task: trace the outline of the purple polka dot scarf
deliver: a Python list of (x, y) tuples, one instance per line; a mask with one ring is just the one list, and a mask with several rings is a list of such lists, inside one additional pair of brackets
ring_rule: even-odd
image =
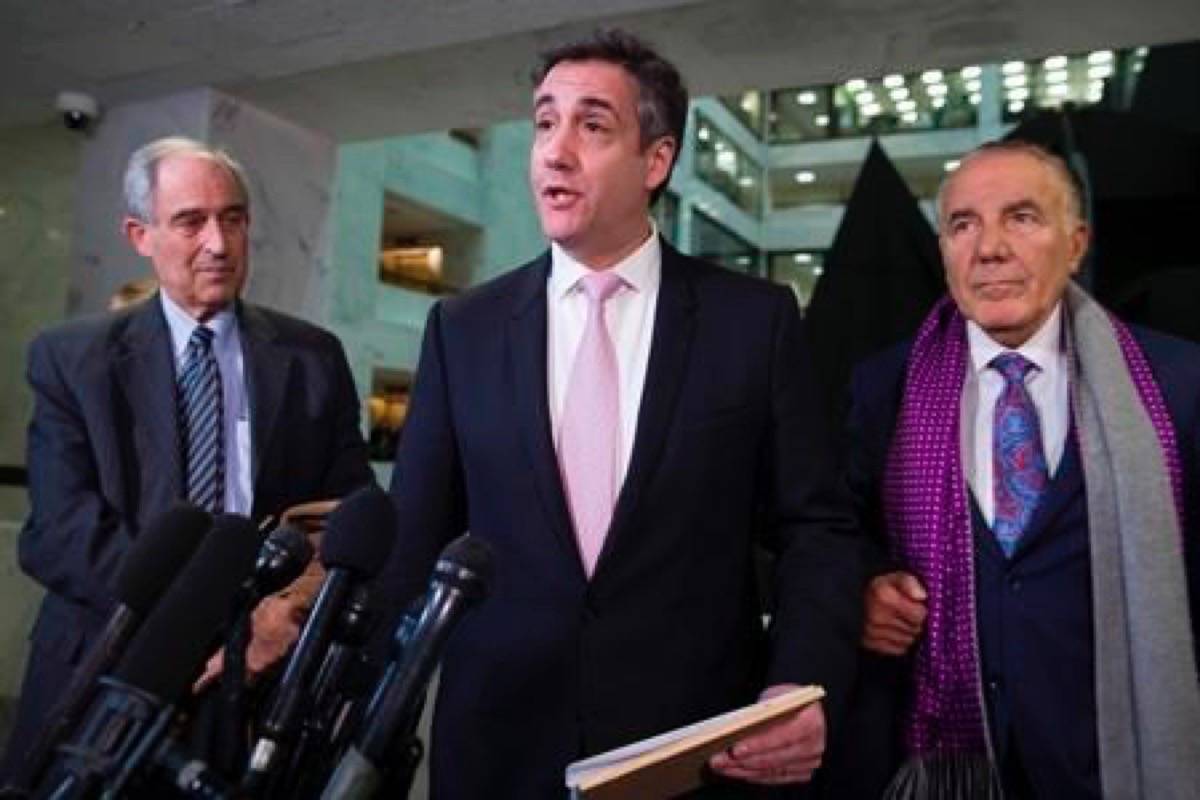
[[(1072, 422), (1078, 434), (1087, 493), (1097, 673), (1098, 737), (1105, 796), (1186, 797), (1200, 785), (1200, 698), (1191, 640), (1181, 543), (1182, 477), (1173, 426), (1144, 354), (1130, 332), (1072, 282), (1064, 298), (1065, 339), (1071, 365)], [(915, 651), (913, 692), (903, 732), (910, 763), (904, 796), (914, 796), (912, 764), (990, 759), (979, 666), (971, 521), (960, 447), (960, 402), (967, 373), (968, 351), (965, 321), (949, 297), (937, 303), (914, 339), (883, 485), (883, 501), (890, 542), (897, 561), (921, 580), (929, 595), (925, 631)], [(927, 770), (919, 766), (920, 782), (927, 783)]]

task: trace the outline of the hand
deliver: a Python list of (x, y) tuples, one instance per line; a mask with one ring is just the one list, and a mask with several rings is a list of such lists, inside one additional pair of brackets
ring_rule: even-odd
[(869, 650), (886, 655), (900, 656), (907, 652), (922, 631), (927, 613), (926, 601), (927, 593), (917, 578), (909, 573), (897, 571), (875, 577), (869, 584), (865, 596), (866, 617), (861, 646)]
[[(298, 637), (307, 612), (305, 606), (297, 601), (297, 596), (290, 594), (282, 593), (264, 598), (255, 609), (251, 618), (252, 636), (246, 652), (246, 662), (247, 682), (251, 682), (284, 657)], [(223, 650), (218, 650), (209, 660), (202, 675), (193, 686), (193, 691), (197, 693), (216, 681), (223, 673)]]
[[(727, 750), (712, 757), (708, 765), (722, 776), (758, 784), (777, 785), (809, 781), (821, 762), (825, 746), (825, 719), (822, 705), (818, 700), (762, 730), (737, 742)], [(771, 687), (762, 693), (762, 700), (796, 688), (795, 685), (784, 684)]]

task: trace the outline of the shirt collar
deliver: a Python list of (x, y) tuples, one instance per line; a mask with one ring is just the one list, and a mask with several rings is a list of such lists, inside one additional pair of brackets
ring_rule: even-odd
[[(170, 298), (165, 291), (160, 291), (159, 296), (172, 338), (173, 350), (177, 357), (183, 357), (193, 332), (199, 323)], [(229, 341), (229, 337), (233, 334), (236, 319), (232, 303), (204, 324), (214, 332), (214, 347), (219, 348)]]
[[(630, 289), (642, 293), (648, 292), (657, 287), (661, 276), (661, 244), (656, 223), (650, 218), (650, 235), (633, 253), (608, 269), (616, 272)], [(594, 271), (576, 260), (556, 242), (551, 242), (551, 271), (548, 284), (550, 296), (557, 300), (578, 289), (580, 279)]]
[(1044, 373), (1053, 366), (1060, 352), (1062, 341), (1062, 305), (1060, 301), (1040, 328), (1023, 344), (1017, 348), (1008, 348), (991, 338), (979, 325), (972, 321), (967, 320), (967, 332), (973, 369), (977, 374), (988, 368), (991, 361), (1003, 352), (1017, 352), (1032, 362)]

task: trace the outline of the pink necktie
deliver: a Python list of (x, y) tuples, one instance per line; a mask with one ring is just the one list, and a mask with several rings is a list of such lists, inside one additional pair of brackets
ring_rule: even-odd
[(588, 274), (580, 281), (589, 303), (585, 329), (577, 352), (565, 395), (559, 446), (559, 458), (569, 506), (585, 571), (591, 577), (609, 527), (617, 495), (617, 466), (619, 418), (617, 361), (614, 347), (605, 323), (604, 304), (623, 283), (619, 275), (609, 272)]

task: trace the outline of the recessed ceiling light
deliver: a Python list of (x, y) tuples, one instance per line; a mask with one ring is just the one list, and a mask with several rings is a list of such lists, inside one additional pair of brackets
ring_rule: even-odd
[(1019, 87), (1010, 89), (1006, 92), (1007, 98), (1011, 101), (1024, 101), (1028, 99), (1030, 95), (1029, 89), (1025, 87)]
[(890, 89), (889, 94), (893, 101), (902, 101), (908, 99), (909, 95), (909, 90), (904, 87)]
[(1093, 65), (1100, 64), (1107, 64), (1113, 61), (1113, 51), (1105, 50), (1095, 51), (1090, 53), (1087, 58), (1088, 63)]
[(1113, 67), (1109, 64), (1092, 65), (1088, 69), (1088, 77), (1092, 79), (1101, 79), (1109, 77), (1113, 74)]
[(973, 105), (978, 105), (981, 101), (981, 93), (971, 93), (968, 98), (969, 102)]
[(1002, 69), (1002, 73), (1006, 75), (1011, 75), (1024, 73), (1027, 65), (1021, 61), (1010, 61), (1003, 64)]
[(931, 106), (935, 109), (940, 109), (944, 107), (946, 103), (945, 97), (939, 96), (931, 99)]
[(816, 179), (815, 173), (807, 170), (800, 170), (795, 173), (794, 178), (797, 183), (804, 184), (812, 184)]
[(863, 105), (872, 103), (876, 100), (872, 91), (863, 91), (855, 94), (855, 99), (858, 104)]
[(811, 254), (807, 253), (794, 253), (793, 258), (794, 262), (800, 264), (808, 264), (812, 262), (813, 258)]
[(860, 107), (860, 112), (867, 117), (873, 117), (879, 115), (882, 111), (882, 106), (877, 103), (869, 103)]
[(982, 81), (979, 79), (971, 79), (964, 82), (964, 88), (969, 92), (976, 92), (981, 91), (982, 85)]
[(914, 111), (907, 111), (900, 114), (902, 123), (915, 124), (918, 120), (918, 114)]
[(1003, 80), (1003, 85), (1007, 88), (1015, 88), (1025, 86), (1027, 82), (1027, 77), (1023, 74), (1011, 74), (1005, 76)]
[(904, 86), (905, 80), (903, 76), (898, 74), (891, 74), (883, 77), (883, 85), (888, 88), (895, 88)]
[(825, 127), (829, 124), (829, 116), (826, 114), (820, 114), (815, 116), (814, 121), (817, 126)]
[(903, 100), (895, 103), (896, 110), (900, 112), (914, 112), (916, 109), (916, 102), (912, 100)]
[(926, 87), (926, 93), (932, 97), (941, 97), (947, 95), (947, 85), (938, 83), (940, 84), (933, 84)]
[(1009, 112), (1012, 114), (1020, 114), (1024, 109), (1025, 105), (1024, 101), (1010, 101), (1007, 107)]
[(1069, 86), (1065, 84), (1055, 84), (1047, 87), (1047, 94), (1054, 97), (1066, 97), (1069, 93)]
[(854, 93), (861, 91), (867, 87), (866, 81), (861, 79), (852, 79), (846, 82), (845, 87), (849, 92)]
[(1064, 83), (1068, 81), (1069, 75), (1067, 69), (1058, 69), (1054, 70), (1046, 71), (1044, 78), (1046, 83), (1050, 84), (1059, 83)]
[(1054, 55), (1046, 58), (1043, 62), (1043, 67), (1048, 70), (1054, 70), (1065, 69), (1068, 64), (1068, 60), (1066, 56), (1062, 55)]
[(960, 74), (963, 79), (975, 79), (980, 77), (982, 71), (980, 66), (976, 65), (971, 65), (969, 66), (963, 67)]
[(927, 84), (933, 84), (942, 82), (944, 78), (943, 72), (938, 69), (930, 69), (932, 70), (927, 70), (921, 74), (922, 81)]
[(798, 92), (796, 98), (798, 103), (802, 105), (814, 105), (818, 100), (816, 92), (809, 90)]

